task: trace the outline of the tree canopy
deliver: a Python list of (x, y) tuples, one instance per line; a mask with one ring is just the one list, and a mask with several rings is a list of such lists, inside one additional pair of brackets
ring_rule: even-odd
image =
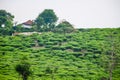
[(45, 29), (49, 29), (50, 31), (51, 27), (52, 26), (57, 22), (58, 18), (55, 13), (52, 9), (46, 9), (41, 13), (40, 13), (38, 17), (37, 17), (35, 21), (37, 25), (38, 30), (39, 29), (43, 28), (40, 26), (43, 26), (44, 31)]
[(57, 25), (55, 30), (59, 32), (63, 32), (65, 35), (65, 33), (69, 33), (73, 31), (74, 29), (73, 25), (71, 24), (67, 21), (63, 21)]
[(3, 23), (6, 27), (11, 27), (12, 26), (12, 22), (14, 17), (11, 13), (7, 12), (4, 10), (0, 10), (0, 26), (1, 28)]
[(31, 69), (30, 71), (30, 66), (31, 66), (28, 61), (27, 54), (25, 57), (24, 55), (20, 63), (16, 65), (15, 69), (17, 73), (18, 71), (19, 75), (21, 75), (23, 80), (27, 80), (29, 75), (32, 74)]
[(4, 10), (0, 10), (0, 36), (1, 34), (4, 35), (11, 35), (13, 31), (12, 32), (12, 27), (13, 23), (12, 23), (14, 16), (10, 13)]

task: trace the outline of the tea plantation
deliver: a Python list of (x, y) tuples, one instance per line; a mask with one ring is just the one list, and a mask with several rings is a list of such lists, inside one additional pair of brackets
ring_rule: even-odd
[(22, 76), (15, 70), (16, 65), (20, 64), (22, 62), (27, 61), (30, 65), (30, 69), (31, 73), (28, 78), (28, 80), (110, 80), (112, 77), (112, 80), (120, 80), (120, 28), (113, 28), (109, 29), (105, 28), (106, 29), (79, 29), (71, 33), (66, 33), (65, 35), (62, 33), (44, 32), (40, 34), (35, 34), (28, 36), (23, 35), (9, 36), (0, 36), (0, 80), (22, 80)]

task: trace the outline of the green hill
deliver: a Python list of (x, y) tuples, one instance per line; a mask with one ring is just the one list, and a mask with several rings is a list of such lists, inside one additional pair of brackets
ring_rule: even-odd
[(27, 60), (31, 66), (30, 69), (33, 73), (29, 76), (28, 80), (109, 80), (112, 76), (112, 80), (120, 80), (120, 32), (120, 28), (112, 28), (110, 29), (80, 29), (74, 32), (64, 35), (64, 33), (56, 33), (48, 32), (40, 34), (35, 34), (28, 36), (23, 35), (13, 36), (0, 36), (0, 80), (22, 80), (20, 75), (15, 71), (15, 66), (24, 60)]

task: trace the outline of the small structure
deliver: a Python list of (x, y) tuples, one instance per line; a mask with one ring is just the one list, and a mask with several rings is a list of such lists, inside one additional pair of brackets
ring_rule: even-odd
[(22, 22), (22, 27), (27, 28), (32, 28), (33, 22), (34, 21), (29, 20), (27, 21), (23, 23)]

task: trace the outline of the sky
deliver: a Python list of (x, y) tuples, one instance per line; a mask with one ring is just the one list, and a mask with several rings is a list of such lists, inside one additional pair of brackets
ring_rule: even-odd
[(22, 23), (28, 20), (35, 20), (40, 13), (45, 9), (53, 9), (55, 13), (59, 18), (59, 22), (64, 19), (74, 25), (75, 28), (111, 28), (120, 27), (120, 0), (0, 0), (0, 9), (3, 9), (9, 12), (15, 16), (14, 21), (15, 22)]

